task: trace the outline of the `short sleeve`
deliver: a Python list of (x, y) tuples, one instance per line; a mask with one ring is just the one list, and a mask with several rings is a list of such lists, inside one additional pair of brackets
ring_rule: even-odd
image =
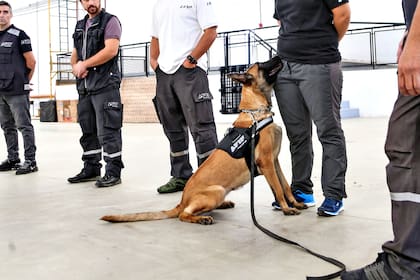
[(116, 39), (120, 40), (122, 32), (122, 28), (120, 22), (117, 17), (113, 16), (108, 22), (105, 29), (104, 40), (109, 39)]
[(19, 44), (20, 52), (23, 53), (27, 52), (32, 51), (31, 41), (29, 36), (23, 31), (22, 30), (19, 34), (19, 38), (20, 46)]
[(212, 2), (211, 0), (198, 0), (196, 1), (197, 5), (197, 17), (200, 25), (203, 30), (218, 25), (217, 19)]

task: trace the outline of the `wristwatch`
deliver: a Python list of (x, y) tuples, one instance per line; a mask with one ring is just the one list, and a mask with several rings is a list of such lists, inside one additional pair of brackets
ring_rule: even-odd
[(189, 55), (188, 54), (187, 59), (191, 64), (197, 64), (197, 61), (193, 56)]

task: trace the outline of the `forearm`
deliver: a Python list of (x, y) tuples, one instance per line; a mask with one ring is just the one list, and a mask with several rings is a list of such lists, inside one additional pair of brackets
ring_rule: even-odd
[(351, 13), (349, 4), (348, 3), (340, 6), (332, 10), (333, 14), (333, 23), (338, 35), (338, 41), (341, 41), (348, 29), (350, 23), (350, 19)]
[(212, 27), (205, 30), (197, 45), (193, 50), (191, 54), (194, 58), (198, 60), (202, 55), (208, 51), (215, 40), (217, 36), (217, 27)]
[(150, 64), (153, 70), (157, 70), (156, 69), (158, 65), (158, 59), (160, 52), (159, 46), (159, 42), (157, 38), (156, 37), (152, 37), (150, 47)]
[(401, 94), (415, 96), (420, 94), (420, 51), (419, 53), (420, 45), (420, 2), (418, 2), (416, 10), (413, 17), (411, 25), (409, 29), (407, 37), (399, 58), (398, 65), (398, 80), (399, 90)]
[(101, 65), (107, 62), (113, 58), (118, 54), (119, 45), (119, 41), (116, 39), (109, 39), (112, 40), (116, 40), (116, 42), (110, 42), (106, 43), (105, 47), (94, 55), (83, 61), (84, 66), (87, 68), (91, 68), (96, 66)]

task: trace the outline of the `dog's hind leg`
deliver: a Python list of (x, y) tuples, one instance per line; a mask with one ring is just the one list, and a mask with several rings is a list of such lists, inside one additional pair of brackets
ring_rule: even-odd
[(221, 186), (214, 185), (208, 187), (204, 190), (194, 194), (187, 203), (187, 204), (183, 211), (180, 213), (179, 218), (181, 221), (193, 223), (197, 223), (205, 225), (209, 225), (214, 223), (213, 217), (209, 216), (199, 215), (202, 213), (209, 212), (216, 208), (220, 206), (225, 206), (224, 198), (226, 194), (225, 189)]
[(228, 209), (233, 208), (235, 207), (235, 203), (231, 201), (223, 201), (221, 205), (220, 205), (215, 209)]

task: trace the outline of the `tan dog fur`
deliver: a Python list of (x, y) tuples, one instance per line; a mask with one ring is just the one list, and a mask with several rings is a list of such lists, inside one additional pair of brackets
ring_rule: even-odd
[[(181, 201), (174, 209), (164, 211), (104, 216), (100, 219), (110, 222), (128, 222), (154, 220), (178, 217), (181, 221), (208, 225), (214, 222), (214, 217), (199, 215), (215, 209), (224, 209), (234, 207), (234, 202), (224, 200), (226, 196), (230, 191), (237, 189), (250, 181), (250, 172), (244, 158), (238, 159), (232, 158), (224, 150), (216, 149), (209, 157), (196, 171), (188, 181), (184, 189)], [(283, 173), (278, 160), (281, 145), (282, 131), (278, 125), (271, 123), (260, 131), (260, 138), (255, 150), (255, 163), (260, 174), (264, 175), (285, 215), (295, 215), (300, 213), (298, 209), (306, 209), (305, 205), (296, 201), (292, 194), (291, 189)], [(243, 84), (239, 109), (244, 110), (257, 110), (263, 108), (268, 109), (259, 111), (252, 116), (251, 113), (241, 112), (233, 125), (234, 127), (247, 128), (253, 124), (253, 119), (260, 120), (273, 115), (270, 111), (272, 85), (268, 84), (264, 77), (264, 73), (258, 63), (251, 66), (246, 73), (229, 75), (231, 78)], [(294, 206), (289, 207), (287, 201)]]

